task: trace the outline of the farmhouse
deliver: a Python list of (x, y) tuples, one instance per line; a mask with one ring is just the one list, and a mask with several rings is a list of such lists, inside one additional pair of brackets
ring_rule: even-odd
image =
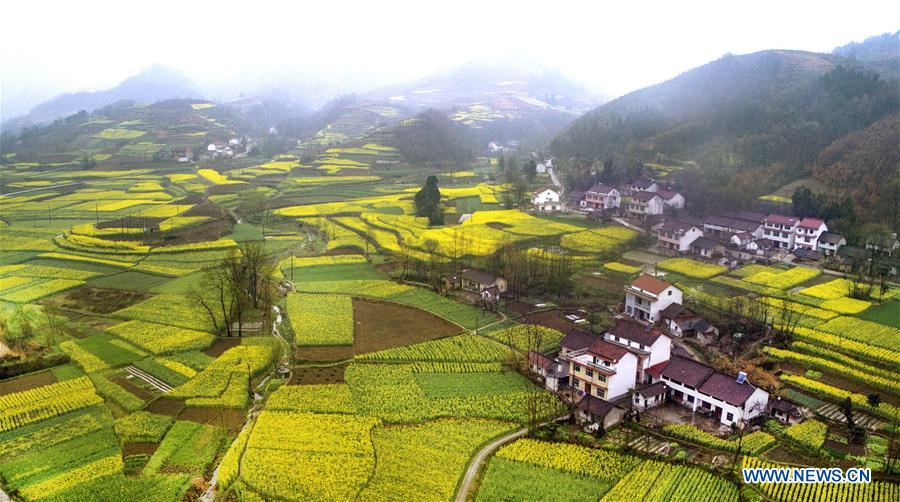
[(637, 219), (643, 220), (650, 216), (663, 214), (664, 208), (664, 203), (662, 198), (656, 193), (647, 191), (640, 191), (633, 194), (628, 206), (628, 216)]
[(619, 208), (621, 200), (621, 194), (616, 188), (603, 184), (594, 184), (584, 195), (584, 202), (586, 207), (591, 210), (599, 210)]
[(673, 303), (681, 304), (683, 300), (682, 291), (673, 285), (646, 274), (643, 274), (631, 283), (625, 286), (625, 314), (640, 320), (651, 321), (655, 322), (659, 320), (661, 311)]
[(586, 193), (582, 191), (574, 190), (569, 190), (565, 196), (565, 200), (566, 206), (570, 209), (586, 208), (587, 204), (585, 199)]
[(459, 287), (464, 290), (482, 295), (486, 292), (493, 292), (492, 288), (496, 288), (496, 294), (501, 295), (507, 291), (508, 282), (505, 278), (488, 272), (474, 269), (468, 269), (459, 274)]
[(679, 304), (673, 303), (660, 312), (660, 318), (666, 332), (678, 337), (683, 337), (692, 335), (699, 331), (705, 332), (710, 329), (717, 330), (701, 317)]
[(792, 250), (794, 246), (797, 228), (800, 222), (798, 218), (794, 217), (777, 214), (770, 214), (766, 219), (764, 223), (764, 236), (773, 241), (777, 248)]
[(546, 187), (542, 187), (535, 191), (532, 195), (531, 203), (539, 211), (556, 211), (561, 210), (560, 196), (557, 191)]
[(703, 232), (698, 226), (681, 220), (673, 219), (668, 219), (657, 231), (657, 246), (663, 249), (672, 250), (682, 252), (689, 250), (692, 242), (703, 236)]
[(633, 403), (636, 408), (642, 410), (656, 406), (666, 401), (666, 387), (663, 382), (659, 381), (654, 383), (638, 388), (633, 395)]
[(614, 344), (622, 346), (634, 354), (638, 359), (638, 368), (634, 379), (636, 384), (648, 383), (652, 381), (651, 368), (659, 368), (669, 360), (671, 352), (671, 339), (651, 324), (646, 324), (630, 319), (615, 319), (616, 326), (604, 334), (604, 339)]
[(880, 234), (869, 236), (866, 241), (865, 250), (873, 250), (879, 254), (891, 256), (900, 246), (896, 233), (892, 234), (893, 235)]
[(776, 396), (771, 396), (768, 403), (768, 415), (785, 424), (791, 424), (798, 423), (803, 420), (804, 416), (800, 407), (792, 401)]
[(659, 186), (654, 180), (644, 177), (639, 177), (628, 185), (628, 189), (630, 190), (632, 194), (643, 191), (650, 192), (656, 192), (659, 190)]
[(612, 343), (596, 335), (593, 341), (588, 347), (578, 350), (568, 352), (565, 357), (569, 364), (569, 372), (570, 386), (581, 395), (592, 396), (609, 400), (625, 394), (635, 386), (635, 378), (638, 368), (638, 358), (624, 346)]
[(620, 422), (624, 414), (624, 410), (607, 401), (597, 398), (593, 396), (587, 395), (578, 402), (575, 407), (576, 409), (575, 415), (578, 422), (584, 424), (590, 424), (589, 428), (598, 429), (602, 426), (604, 430), (608, 429)]
[(676, 356), (660, 371), (660, 381), (666, 385), (668, 397), (673, 401), (689, 408), (694, 412), (702, 412), (714, 417), (725, 425), (730, 425), (738, 421), (746, 421), (766, 413), (769, 395), (765, 390), (755, 387), (746, 379), (746, 375), (742, 373), (735, 377), (719, 372), (708, 366), (683, 357)]
[(815, 218), (803, 218), (798, 225), (796, 229), (795, 245), (794, 248), (800, 248), (812, 251), (816, 250), (820, 236), (827, 230), (827, 226), (823, 220)]
[(712, 258), (721, 257), (726, 252), (726, 246), (720, 242), (710, 238), (700, 237), (691, 242), (690, 248), (690, 252), (705, 258)]
[(763, 237), (763, 223), (754, 219), (745, 219), (748, 218), (755, 218), (754, 213), (724, 213), (726, 214), (708, 216), (704, 222), (703, 227), (705, 235), (726, 238), (736, 234), (747, 233), (757, 238)]
[(568, 384), (569, 373), (568, 372), (568, 364), (549, 357), (536, 351), (529, 351), (528, 356), (530, 370), (541, 379), (548, 390), (556, 392), (562, 387)]
[(841, 247), (847, 244), (845, 237), (840, 234), (825, 231), (821, 234), (818, 240), (817, 250), (823, 253), (824, 256), (834, 256)]
[(665, 189), (659, 189), (656, 193), (660, 196), (666, 206), (678, 209), (683, 209), (685, 204), (685, 200), (683, 196), (679, 193), (671, 190)]

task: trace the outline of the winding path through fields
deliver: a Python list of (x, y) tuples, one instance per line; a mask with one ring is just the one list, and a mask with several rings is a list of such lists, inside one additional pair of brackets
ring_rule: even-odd
[(473, 480), (474, 480), (480, 466), (487, 456), (494, 452), (499, 447), (523, 436), (529, 431), (526, 427), (518, 430), (494, 440), (485, 446), (472, 458), (463, 478), (458, 487), (455, 499), (456, 502), (465, 502), (470, 491)]

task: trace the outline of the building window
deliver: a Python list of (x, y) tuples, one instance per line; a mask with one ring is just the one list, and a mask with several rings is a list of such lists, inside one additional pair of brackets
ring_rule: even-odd
[(733, 413), (729, 412), (727, 413), (726, 414), (726, 419), (729, 421), (733, 421), (734, 418)]
[(694, 397), (691, 395), (687, 395), (687, 401), (693, 403), (694, 401)]
[(579, 365), (575, 365), (574, 367), (574, 371), (577, 372), (581, 372), (581, 367)]
[(672, 291), (670, 289), (668, 292), (669, 297), (670, 296), (672, 295)]
[(601, 398), (605, 398), (605, 391), (603, 390), (598, 388), (597, 390), (596, 388), (596, 395)]
[(591, 377), (593, 376), (593, 371), (587, 368), (585, 372), (586, 376)]
[(639, 344), (639, 348), (642, 350), (645, 350), (645, 345), (641, 344)]
[(602, 382), (606, 382), (607, 381), (607, 377), (603, 375), (598, 375), (597, 377), (598, 381)]

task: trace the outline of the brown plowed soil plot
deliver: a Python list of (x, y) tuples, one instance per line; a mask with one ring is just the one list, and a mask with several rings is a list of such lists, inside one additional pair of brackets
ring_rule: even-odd
[(241, 344), (241, 337), (232, 337), (230, 338), (217, 338), (211, 347), (203, 351), (207, 355), (216, 358), (222, 355), (227, 350)]
[(523, 302), (512, 302), (505, 305), (506, 309), (516, 314), (522, 315), (539, 309), (533, 305)]
[(159, 444), (155, 443), (125, 443), (122, 448), (123, 452), (123, 457), (127, 457), (133, 455), (138, 455), (142, 454), (151, 455), (159, 448)]
[(354, 333), (354, 350), (358, 354), (382, 350), (459, 334), (463, 329), (459, 326), (423, 310), (417, 308), (393, 303), (353, 298), (353, 304), (355, 328)]
[(115, 376), (117, 377), (110, 378), (110, 380), (141, 399), (146, 402), (154, 397), (153, 393), (148, 391), (137, 385), (128, 379), (122, 376)]
[(311, 366), (301, 366), (293, 368), (291, 379), (287, 385), (328, 384), (344, 383), (344, 372), (347, 365), (324, 366), (323, 367)]
[(352, 346), (322, 346), (320, 347), (299, 347), (297, 350), (297, 357), (302, 360), (309, 361), (338, 361), (352, 358), (354, 354), (354, 350)]
[(149, 412), (168, 416), (177, 417), (185, 407), (184, 401), (162, 397), (147, 404), (144, 409)]
[(575, 325), (562, 317), (559, 311), (553, 310), (555, 311), (547, 311), (526, 315), (522, 320), (523, 323), (543, 326), (558, 330), (564, 333), (567, 333), (575, 327)]
[(134, 291), (106, 289), (89, 287), (79, 287), (54, 298), (52, 302), (65, 309), (87, 311), (100, 314), (110, 313), (138, 303), (154, 296), (143, 292)]
[(56, 376), (48, 370), (25, 376), (7, 380), (0, 381), (0, 395), (4, 395), (8, 394), (32, 389), (58, 382)]
[(242, 409), (210, 408), (185, 407), (178, 416), (178, 420), (186, 420), (204, 424), (227, 428), (234, 431), (239, 430), (243, 425), (246, 415), (246, 411)]

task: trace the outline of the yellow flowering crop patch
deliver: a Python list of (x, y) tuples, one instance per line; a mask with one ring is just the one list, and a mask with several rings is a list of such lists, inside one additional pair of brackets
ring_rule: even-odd
[(9, 293), (0, 294), (0, 299), (17, 303), (28, 303), (84, 284), (84, 281), (67, 279), (53, 279), (22, 288)]
[(94, 135), (96, 138), (112, 140), (121, 140), (134, 139), (142, 136), (146, 134), (144, 131), (131, 130), (124, 128), (108, 128)]
[(745, 278), (744, 281), (777, 289), (788, 289), (803, 283), (816, 277), (821, 274), (821, 270), (802, 267), (794, 267), (788, 270), (776, 272), (765, 271), (754, 274)]
[(229, 180), (227, 176), (220, 174), (219, 172), (212, 169), (200, 169), (196, 172), (202, 177), (215, 185), (232, 184), (243, 184), (247, 182), (241, 181)]
[(718, 265), (705, 263), (685, 258), (671, 258), (658, 263), (658, 267), (662, 269), (678, 273), (693, 278), (707, 279), (726, 272), (728, 268)]
[(380, 423), (379, 419), (349, 415), (310, 414), (264, 411), (260, 416), (249, 439), (241, 463), (241, 478), (251, 489), (268, 499), (285, 500), (353, 500), (367, 482), (375, 465), (374, 450), (370, 434), (372, 428)]
[(857, 314), (862, 312), (871, 306), (871, 302), (846, 297), (827, 300), (820, 306), (825, 309), (830, 310), (844, 314)]
[(287, 312), (297, 344), (301, 346), (343, 345), (352, 345), (354, 340), (353, 307), (351, 297), (344, 295), (322, 294), (309, 294), (291, 293), (287, 300)]
[(164, 325), (138, 320), (131, 320), (114, 326), (108, 329), (109, 332), (126, 340), (155, 354), (180, 352), (196, 349), (204, 349), (210, 346), (214, 340), (213, 336), (208, 333), (175, 326)]
[(608, 262), (603, 264), (603, 267), (611, 271), (623, 273), (631, 275), (640, 272), (640, 267), (633, 266), (618, 262)]
[(563, 443), (552, 443), (530, 439), (520, 439), (499, 449), (496, 455), (498, 457), (586, 476), (602, 479), (617, 479), (625, 475), (633, 469), (641, 462), (639, 458), (614, 452)]
[(86, 376), (60, 382), (20, 392), (0, 396), (0, 433), (16, 428), (60, 415), (89, 406), (102, 403), (102, 399), (96, 394), (93, 384)]

